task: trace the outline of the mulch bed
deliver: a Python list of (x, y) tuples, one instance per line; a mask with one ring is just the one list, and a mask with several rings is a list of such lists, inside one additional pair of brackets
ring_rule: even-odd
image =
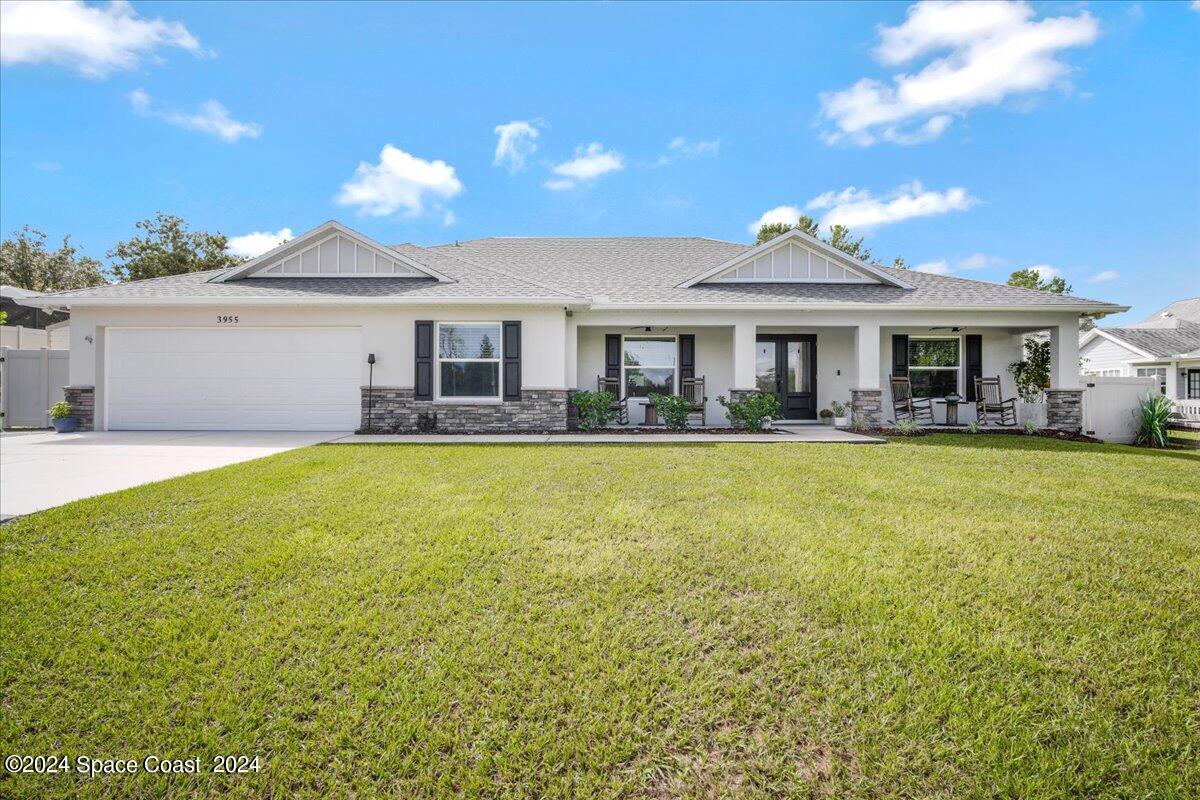
[[(689, 428), (680, 432), (661, 426), (648, 427), (634, 426), (621, 428), (602, 428), (589, 431), (577, 430), (524, 430), (507, 432), (493, 431), (442, 430), (424, 431), (375, 429), (360, 429), (354, 432), (360, 435), (444, 435), (448, 436), (467, 435), (485, 436), (490, 435), (544, 435), (567, 436), (600, 435), (626, 435), (631, 434), (652, 436), (657, 435), (680, 434), (745, 435), (758, 435), (746, 429), (726, 427), (720, 428)], [(769, 429), (759, 432), (768, 434), (776, 432)]]
[(982, 428), (974, 433), (964, 427), (951, 428), (931, 427), (924, 427), (915, 432), (905, 432), (893, 427), (880, 427), (858, 432), (870, 435), (900, 437), (912, 437), (936, 434), (951, 434), (977, 436), (999, 435), (1006, 436), (1035, 436), (1065, 441), (1101, 444), (1102, 440), (1079, 433), (1073, 433), (1048, 429), (1038, 429), (1034, 434), (1027, 434), (1023, 428)]

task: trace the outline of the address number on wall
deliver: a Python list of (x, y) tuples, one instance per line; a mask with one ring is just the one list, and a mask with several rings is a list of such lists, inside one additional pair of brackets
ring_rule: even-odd
[(218, 324), (237, 324), (240, 318), (236, 315), (218, 315), (216, 319)]

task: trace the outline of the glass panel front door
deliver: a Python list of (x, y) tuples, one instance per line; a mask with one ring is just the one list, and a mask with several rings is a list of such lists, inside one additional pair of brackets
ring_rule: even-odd
[(782, 334), (759, 336), (756, 343), (756, 388), (760, 391), (774, 394), (778, 397), (784, 419), (816, 419), (816, 335)]
[(778, 393), (777, 378), (777, 351), (776, 342), (772, 340), (756, 342), (756, 387), (760, 392), (769, 393)]

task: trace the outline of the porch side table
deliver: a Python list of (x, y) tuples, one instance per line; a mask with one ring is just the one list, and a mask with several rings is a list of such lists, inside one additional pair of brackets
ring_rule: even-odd
[(961, 398), (953, 397), (947, 397), (947, 398), (935, 401), (946, 406), (946, 417), (945, 426), (958, 426), (958, 407), (962, 401)]
[(656, 408), (654, 407), (653, 403), (648, 403), (644, 405), (644, 425), (648, 426), (659, 425)]

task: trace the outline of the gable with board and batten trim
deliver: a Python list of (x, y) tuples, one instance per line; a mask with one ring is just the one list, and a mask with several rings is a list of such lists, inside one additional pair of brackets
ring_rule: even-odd
[(432, 278), (441, 282), (452, 282), (449, 278), (334, 221), (330, 221), (289, 241), (285, 242), (268, 252), (214, 278), (214, 282), (224, 282), (249, 278), (377, 278)]
[(426, 273), (338, 234), (334, 234), (301, 250), (293, 255), (280, 259), (254, 272), (253, 277), (301, 277), (314, 275), (344, 277), (370, 277), (377, 276), (400, 277), (429, 277)]
[(808, 283), (838, 283), (875, 284), (879, 281), (811, 250), (791, 242), (786, 242), (741, 263), (719, 274), (706, 279), (707, 283), (787, 282)]

